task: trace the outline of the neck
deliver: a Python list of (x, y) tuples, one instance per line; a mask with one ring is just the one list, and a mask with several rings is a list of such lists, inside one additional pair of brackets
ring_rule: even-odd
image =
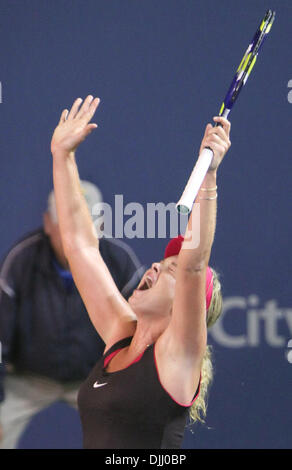
[(157, 340), (165, 330), (169, 323), (170, 317), (166, 316), (155, 319), (144, 318), (138, 320), (135, 333), (131, 343), (130, 349), (134, 352), (140, 353), (144, 351), (148, 346), (156, 342)]

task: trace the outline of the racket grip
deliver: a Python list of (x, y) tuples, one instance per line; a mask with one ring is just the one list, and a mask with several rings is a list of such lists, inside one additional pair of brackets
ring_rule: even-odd
[(208, 148), (204, 148), (199, 156), (194, 168), (189, 179), (182, 195), (180, 199), (176, 205), (177, 211), (181, 213), (189, 213), (191, 210), (199, 190), (207, 172), (213, 158), (213, 151)]

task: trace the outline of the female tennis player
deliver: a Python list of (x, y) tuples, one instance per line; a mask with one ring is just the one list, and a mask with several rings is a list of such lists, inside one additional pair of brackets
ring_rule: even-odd
[[(135, 449), (180, 448), (188, 414), (195, 419), (205, 413), (206, 388), (210, 379), (212, 369), (207, 346), (207, 326), (215, 321), (221, 310), (220, 284), (215, 273), (208, 265), (216, 225), (217, 169), (230, 145), (230, 123), (222, 117), (213, 118), (222, 126), (207, 125), (201, 147), (210, 147), (214, 153), (213, 161), (204, 180), (197, 200), (200, 204), (200, 245), (190, 250), (182, 237), (176, 238), (167, 246), (164, 259), (155, 263), (148, 269), (128, 302), (120, 294), (99, 252), (98, 241), (90, 215), (80, 187), (78, 171), (75, 159), (75, 152), (78, 146), (97, 125), (90, 122), (99, 104), (99, 99), (89, 96), (82, 102), (80, 98), (75, 101), (70, 111), (64, 110), (52, 138), (53, 174), (58, 216), (64, 250), (77, 287), (82, 297), (93, 324), (106, 345), (104, 354), (80, 389), (78, 401), (82, 424), (85, 448), (118, 449)], [(192, 213), (188, 225), (188, 232), (192, 230)]]

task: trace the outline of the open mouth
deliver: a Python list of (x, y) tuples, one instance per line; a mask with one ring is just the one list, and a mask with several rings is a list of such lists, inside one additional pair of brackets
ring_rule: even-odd
[(137, 290), (142, 291), (150, 289), (152, 287), (153, 283), (152, 279), (148, 276), (146, 276), (144, 280), (143, 279), (141, 283), (137, 288)]

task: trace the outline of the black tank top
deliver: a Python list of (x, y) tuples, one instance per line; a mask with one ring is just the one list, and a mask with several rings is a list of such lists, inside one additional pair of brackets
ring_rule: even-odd
[(140, 359), (124, 369), (116, 372), (106, 372), (104, 365), (105, 359), (114, 352), (130, 345), (132, 337), (123, 339), (112, 346), (97, 363), (86, 380), (81, 386), (78, 397), (78, 405), (82, 423), (84, 448), (93, 449), (139, 449), (180, 448), (188, 415), (189, 408), (199, 393), (199, 386), (193, 401), (188, 407), (178, 403), (169, 395), (160, 383), (154, 355), (154, 345), (149, 346), (145, 351)]

